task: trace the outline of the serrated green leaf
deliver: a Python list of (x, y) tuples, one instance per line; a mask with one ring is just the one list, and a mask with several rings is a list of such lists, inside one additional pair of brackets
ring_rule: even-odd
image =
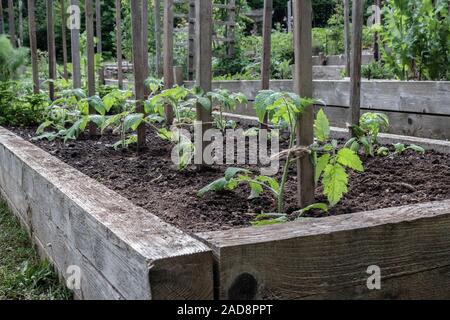
[(248, 170), (240, 168), (232, 167), (228, 168), (227, 168), (224, 175), (224, 178), (228, 181), (235, 177), (238, 173), (250, 174), (251, 172)]
[(263, 188), (260, 184), (253, 182), (249, 182), (250, 190), (251, 188), (251, 193), (248, 199), (250, 200), (255, 199), (260, 197), (260, 196), (263, 192), (264, 191)]
[(315, 170), (315, 181), (316, 185), (318, 183), (323, 172), (325, 168), (328, 164), (331, 157), (331, 155), (329, 154), (325, 154), (318, 158)]
[(338, 152), (337, 157), (337, 162), (356, 171), (363, 172), (364, 168), (361, 160), (357, 154), (352, 150), (347, 148), (343, 148)]
[(215, 192), (224, 190), (227, 186), (228, 185), (228, 181), (224, 178), (221, 178), (211, 183), (197, 192), (197, 196), (202, 197), (207, 193), (211, 191), (213, 191)]
[(314, 124), (314, 134), (317, 140), (321, 142), (324, 142), (329, 139), (330, 132), (330, 128), (329, 121), (322, 108), (317, 114)]
[(348, 190), (348, 176), (344, 168), (341, 164), (337, 163), (333, 165), (328, 164), (324, 170), (324, 172), (322, 181), (323, 185), (323, 193), (327, 198), (331, 206), (335, 205), (342, 199), (344, 195)]
[(274, 178), (266, 176), (259, 176), (255, 179), (257, 180), (264, 183), (269, 185), (276, 193), (279, 193), (280, 189), (280, 186), (277, 180)]

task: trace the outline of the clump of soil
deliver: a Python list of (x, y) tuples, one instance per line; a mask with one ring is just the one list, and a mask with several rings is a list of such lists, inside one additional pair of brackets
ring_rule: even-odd
[[(116, 142), (118, 138), (112, 135), (91, 138), (84, 136), (79, 140), (65, 144), (59, 141), (32, 141), (33, 143), (60, 159), (154, 214), (188, 232), (198, 232), (212, 230), (221, 230), (249, 226), (256, 215), (262, 212), (273, 212), (277, 205), (268, 193), (258, 199), (248, 201), (249, 190), (245, 185), (232, 192), (210, 193), (203, 198), (197, 197), (196, 192), (214, 180), (222, 177), (227, 166), (214, 166), (207, 168), (201, 172), (191, 169), (181, 172), (175, 171), (170, 157), (171, 145), (149, 133), (148, 148), (139, 152), (135, 150), (117, 151), (108, 146)], [(450, 155), (429, 151), (424, 155), (410, 152), (391, 158), (364, 158), (365, 173), (351, 173), (349, 191), (341, 202), (335, 207), (331, 209), (328, 215), (337, 215), (430, 201), (450, 199)], [(298, 210), (295, 199), (296, 185), (295, 167), (287, 184), (286, 200), (287, 213)], [(34, 135), (34, 129), (15, 129), (10, 129), (29, 141)], [(318, 202), (325, 202), (319, 187), (316, 191)], [(310, 216), (323, 216), (323, 214), (309, 213)]]

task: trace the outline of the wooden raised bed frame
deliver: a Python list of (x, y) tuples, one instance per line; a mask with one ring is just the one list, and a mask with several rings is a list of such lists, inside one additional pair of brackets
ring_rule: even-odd
[[(251, 299), (266, 298), (319, 299), (324, 298), (357, 299), (427, 299), (450, 298), (450, 200), (316, 219), (310, 219), (273, 226), (201, 233), (190, 236), (161, 220), (76, 170), (5, 129), (0, 128), (0, 192), (26, 227), (43, 254), (51, 259), (63, 278), (68, 265), (79, 265), (83, 271), (82, 289), (75, 292), (79, 299), (210, 299), (214, 297), (218, 299)], [(366, 285), (367, 268), (374, 264), (381, 268), (381, 290), (369, 290)], [(404, 137), (408, 141), (424, 145), (428, 148), (435, 146), (440, 152), (450, 152), (450, 143)], [(392, 140), (391, 136), (383, 135), (384, 141)]]

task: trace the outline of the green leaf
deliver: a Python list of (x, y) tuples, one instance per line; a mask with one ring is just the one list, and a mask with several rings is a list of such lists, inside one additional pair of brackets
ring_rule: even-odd
[(323, 192), (327, 198), (331, 206), (335, 205), (342, 199), (344, 195), (348, 190), (348, 176), (344, 168), (341, 164), (337, 163), (333, 165), (328, 164), (324, 170), (324, 173), (322, 181), (324, 189)]
[(207, 193), (211, 191), (213, 191), (215, 192), (224, 190), (228, 185), (229, 181), (224, 178), (221, 178), (211, 183), (197, 192), (197, 196), (202, 197)]
[(316, 185), (318, 183), (323, 172), (325, 168), (328, 164), (331, 157), (331, 155), (329, 154), (325, 154), (318, 158), (315, 170), (315, 181)]
[(380, 147), (379, 149), (378, 147), (377, 154), (379, 156), (388, 156), (389, 154), (389, 149), (386, 147)]
[(224, 178), (228, 181), (229, 181), (237, 175), (235, 174), (241, 173), (248, 174), (252, 173), (250, 171), (245, 169), (233, 167), (229, 167), (231, 168), (227, 168), (226, 172), (225, 170), (225, 174)]
[(250, 200), (255, 199), (260, 197), (260, 196), (263, 192), (264, 191), (262, 186), (260, 184), (253, 182), (249, 182), (249, 185), (251, 189), (251, 193), (248, 199)]
[(330, 132), (330, 128), (329, 121), (322, 108), (318, 113), (316, 117), (316, 119), (314, 123), (314, 134), (317, 140), (321, 142), (325, 142), (329, 138)]
[(257, 180), (264, 183), (269, 185), (276, 193), (279, 193), (280, 189), (280, 186), (277, 180), (271, 177), (265, 176), (259, 176), (255, 179)]
[(133, 130), (133, 131), (137, 129), (142, 122), (144, 118), (144, 115), (142, 114), (129, 114), (124, 118), (124, 122), (123, 127), (124, 125), (124, 131)]
[(197, 97), (197, 103), (204, 109), (208, 111), (212, 110), (211, 109), (211, 101), (210, 99), (206, 97), (200, 96), (201, 97)]
[(406, 149), (408, 149), (412, 150), (421, 154), (425, 154), (425, 149), (423, 147), (413, 144), (409, 145)]
[(320, 210), (326, 213), (329, 209), (328, 205), (324, 203), (315, 203), (299, 211), (298, 210), (298, 215), (300, 216), (309, 211), (314, 210)]
[(343, 148), (338, 152), (337, 157), (337, 162), (356, 171), (361, 172), (365, 171), (361, 160), (357, 154), (352, 150), (347, 148)]
[(47, 120), (44, 122), (37, 128), (36, 133), (37, 134), (39, 135), (43, 133), (45, 129), (52, 125), (53, 123), (52, 121), (48, 120)]
[(106, 110), (103, 102), (101, 98), (97, 96), (93, 96), (87, 99), (90, 106), (95, 108), (95, 109), (99, 114), (104, 115), (106, 114)]

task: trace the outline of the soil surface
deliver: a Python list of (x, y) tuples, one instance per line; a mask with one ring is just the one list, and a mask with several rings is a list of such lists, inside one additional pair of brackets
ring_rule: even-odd
[[(256, 215), (262, 212), (272, 212), (277, 208), (274, 200), (267, 192), (260, 199), (248, 200), (249, 192), (248, 187), (242, 185), (235, 190), (217, 193), (208, 193), (203, 199), (196, 196), (197, 191), (211, 182), (221, 177), (228, 166), (212, 166), (199, 173), (193, 167), (181, 172), (175, 171), (170, 157), (172, 145), (155, 137), (155, 133), (148, 133), (148, 148), (139, 152), (135, 150), (117, 151), (109, 146), (117, 141), (118, 137), (111, 134), (92, 138), (84, 136), (76, 141), (65, 144), (60, 141), (31, 141), (35, 144), (55, 156), (154, 214), (188, 232), (196, 232), (226, 229), (249, 226)], [(349, 191), (341, 202), (326, 215), (338, 215), (423, 202), (450, 199), (450, 155), (429, 151), (424, 155), (411, 152), (390, 158), (364, 158), (365, 173), (351, 173), (350, 178)], [(295, 199), (296, 183), (296, 174), (292, 172), (287, 186), (286, 199), (286, 207), (288, 214), (298, 209)], [(34, 135), (34, 128), (9, 128), (29, 141)], [(318, 202), (326, 202), (319, 187), (316, 191)], [(311, 212), (308, 216), (321, 217), (325, 215)]]

